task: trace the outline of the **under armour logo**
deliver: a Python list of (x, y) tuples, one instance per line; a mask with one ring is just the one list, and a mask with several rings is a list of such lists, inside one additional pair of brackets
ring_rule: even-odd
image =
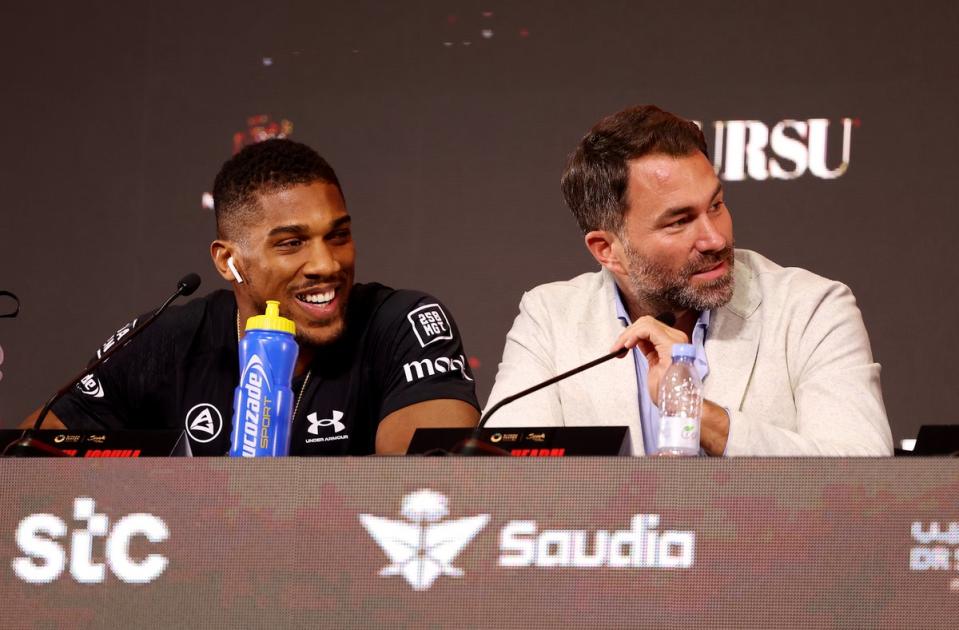
[(343, 412), (336, 410), (332, 410), (332, 418), (322, 419), (318, 419), (318, 415), (315, 411), (307, 415), (310, 425), (307, 431), (314, 435), (319, 435), (319, 427), (327, 427), (332, 426), (335, 434), (345, 429), (345, 425), (340, 421), (344, 416)]

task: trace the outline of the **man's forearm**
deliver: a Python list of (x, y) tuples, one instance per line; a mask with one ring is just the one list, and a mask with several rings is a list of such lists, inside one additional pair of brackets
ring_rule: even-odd
[[(55, 429), (62, 430), (67, 428), (62, 422), (54, 413), (53, 411), (49, 411), (44, 419), (41, 429)], [(33, 428), (36, 420), (40, 413), (40, 409), (38, 409), (30, 414), (19, 426), (19, 428), (27, 429), (28, 428)]]
[(382, 420), (377, 430), (375, 440), (375, 454), (380, 455), (401, 455), (406, 453), (414, 431), (418, 428), (473, 428), (479, 421), (479, 411), (469, 403), (455, 399), (435, 399), (413, 404), (395, 411)]

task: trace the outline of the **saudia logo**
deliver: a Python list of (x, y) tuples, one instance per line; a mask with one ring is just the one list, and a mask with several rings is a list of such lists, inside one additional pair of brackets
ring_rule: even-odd
[[(695, 533), (691, 531), (658, 530), (661, 516), (657, 514), (636, 514), (631, 519), (628, 529), (612, 531), (602, 530), (541, 529), (535, 520), (516, 520), (508, 522), (500, 531), (498, 565), (507, 568), (533, 567), (548, 568), (562, 567), (581, 568), (635, 568), (684, 569), (692, 567), (695, 559)], [(486, 514), (449, 521), (441, 521), (448, 513), (446, 496), (430, 490), (420, 490), (404, 496), (401, 513), (409, 522), (395, 521), (367, 514), (359, 515), (361, 523), (390, 559), (391, 564), (379, 571), (381, 576), (402, 575), (416, 591), (427, 590), (440, 575), (463, 576), (462, 570), (452, 566), (453, 560), (487, 523), (491, 515)]]
[(380, 571), (379, 576), (402, 575), (415, 591), (427, 590), (440, 575), (462, 577), (463, 571), (451, 565), (454, 559), (488, 522), (490, 516), (486, 514), (449, 521), (441, 521), (449, 514), (446, 496), (424, 488), (404, 496), (400, 513), (407, 521), (397, 521), (362, 513), (359, 518), (364, 527), (390, 559), (390, 564)]
[(661, 516), (654, 514), (637, 514), (632, 517), (629, 529), (613, 531), (597, 530), (590, 535), (586, 530), (539, 530), (536, 521), (522, 520), (511, 521), (500, 533), (501, 556), (498, 564), (505, 567), (558, 567), (667, 568), (690, 568), (694, 563), (695, 532), (666, 530), (661, 532), (656, 531)]
[[(736, 120), (716, 121), (712, 123), (714, 168), (722, 180), (731, 181), (778, 179), (791, 180), (807, 174), (823, 179), (835, 179), (845, 174), (850, 166), (853, 127), (859, 127), (858, 119), (842, 118), (837, 121), (821, 118), (802, 120), (785, 119), (771, 126), (756, 120)], [(841, 151), (835, 149), (841, 133)], [(694, 121), (699, 127), (704, 128), (700, 122)]]
[[(272, 389), (268, 375), (259, 356), (254, 354), (250, 358), (241, 376), (241, 385), (247, 394), (245, 402), (243, 442), (242, 455), (246, 457), (255, 457), (258, 439), (262, 448), (269, 448), (270, 405), (271, 399), (265, 396), (264, 387), (267, 393)], [(262, 427), (260, 420), (262, 412)]]
[[(67, 524), (55, 515), (43, 513), (30, 515), (20, 522), (15, 535), (16, 543), (24, 556), (12, 560), (12, 568), (18, 578), (28, 583), (43, 584), (56, 580), (69, 564), (69, 573), (76, 582), (87, 584), (101, 583), (105, 581), (108, 568), (120, 581), (131, 584), (144, 584), (152, 581), (161, 575), (168, 565), (167, 557), (157, 554), (149, 554), (141, 559), (133, 559), (130, 554), (131, 541), (140, 535), (152, 544), (166, 541), (170, 534), (164, 520), (151, 514), (141, 513), (130, 514), (118, 519), (110, 529), (107, 514), (95, 513), (95, 501), (91, 498), (81, 497), (74, 500), (73, 519), (87, 524), (86, 529), (75, 529), (69, 537), (69, 544), (66, 548), (57, 541), (68, 534)], [(104, 563), (93, 561), (96, 537), (105, 537)]]

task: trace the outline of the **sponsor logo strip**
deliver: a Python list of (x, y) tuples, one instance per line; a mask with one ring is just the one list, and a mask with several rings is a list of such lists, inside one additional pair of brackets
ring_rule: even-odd
[(467, 361), (462, 354), (455, 358), (446, 357), (426, 358), (406, 363), (403, 366), (405, 380), (409, 383), (438, 374), (442, 374), (457, 371), (461, 374), (464, 380), (473, 381), (467, 370)]

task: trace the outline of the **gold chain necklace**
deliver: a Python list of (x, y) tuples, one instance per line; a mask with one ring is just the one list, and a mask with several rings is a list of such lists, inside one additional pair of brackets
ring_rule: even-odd
[[(296, 416), (299, 406), (304, 394), (306, 387), (311, 375), (311, 369), (309, 369), (306, 374), (298, 395), (291, 418), (291, 425)], [(237, 309), (236, 320), (237, 339), (239, 344), (242, 337), (239, 311)]]

